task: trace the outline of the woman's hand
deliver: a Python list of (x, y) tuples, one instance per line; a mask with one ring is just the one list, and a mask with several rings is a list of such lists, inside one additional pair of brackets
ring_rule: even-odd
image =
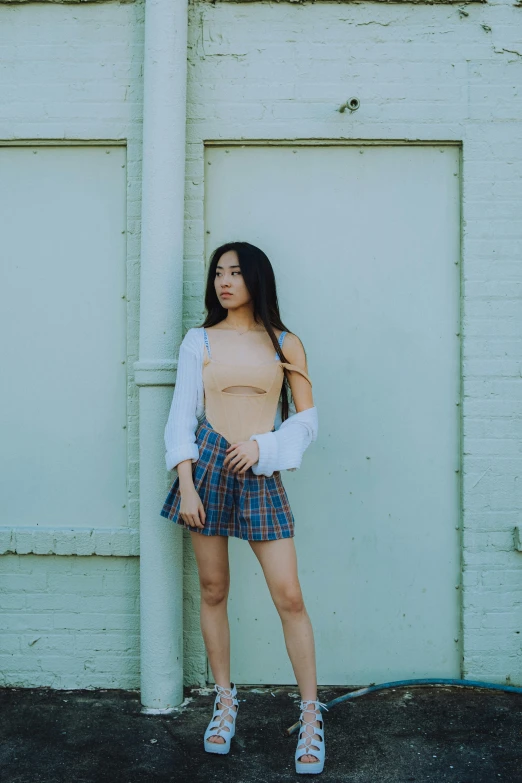
[(244, 473), (254, 464), (259, 460), (259, 447), (256, 440), (250, 440), (232, 444), (226, 449), (227, 455), (223, 461), (224, 466), (230, 467), (234, 473)]
[(181, 490), (180, 514), (185, 524), (194, 527), (203, 528), (206, 516), (202, 501), (194, 486)]

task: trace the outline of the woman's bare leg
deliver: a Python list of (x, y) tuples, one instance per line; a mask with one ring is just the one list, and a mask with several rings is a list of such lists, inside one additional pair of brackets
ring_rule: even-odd
[[(230, 581), (228, 553), (228, 537), (219, 535), (209, 536), (196, 532), (190, 531), (193, 546), (198, 568), (201, 595), (200, 610), (200, 625), (213, 676), (216, 683), (230, 689), (230, 636), (227, 609), (227, 603)], [(231, 699), (221, 697), (218, 707), (233, 705)], [(222, 736), (210, 736), (209, 741), (222, 743), (226, 742)], [(224, 716), (229, 722), (233, 720), (231, 716)]]
[[(317, 700), (317, 685), (314, 638), (311, 623), (304, 603), (298, 576), (296, 551), (293, 538), (268, 541), (249, 541), (251, 547), (260, 563), (271, 595), (282, 622), (286, 646), (300, 691), (302, 700)], [(302, 763), (319, 761), (312, 753), (299, 758)], [(303, 717), (306, 722), (311, 722), (314, 712), (306, 712)], [(318, 720), (313, 720), (313, 726), (319, 726)], [(314, 735), (316, 739), (320, 739), (319, 735)]]

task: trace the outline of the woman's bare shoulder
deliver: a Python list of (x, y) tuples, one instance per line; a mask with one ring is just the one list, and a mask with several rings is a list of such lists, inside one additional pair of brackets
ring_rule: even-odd
[(282, 330), (275, 327), (274, 326), (274, 331), (278, 339), (283, 332), (284, 331), (285, 335), (284, 342), (286, 343), (288, 341), (299, 340), (298, 336), (294, 333), (290, 331), (287, 330)]
[(304, 367), (306, 364), (306, 356), (303, 344), (300, 338), (294, 333), (288, 332), (285, 337), (283, 343), (283, 349), (286, 357), (288, 357), (289, 363)]

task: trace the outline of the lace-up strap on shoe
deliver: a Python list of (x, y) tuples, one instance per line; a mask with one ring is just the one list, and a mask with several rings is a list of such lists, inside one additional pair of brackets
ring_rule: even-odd
[(226, 688), (215, 683), (214, 689), (218, 695), (216, 697), (215, 702), (215, 706), (217, 710), (217, 705), (220, 701), (221, 697), (232, 700), (232, 705), (225, 705), (221, 701), (222, 705), (228, 709), (233, 706), (238, 706), (239, 704), (237, 697), (237, 691), (235, 685), (231, 688)]
[(219, 728), (229, 726), (231, 725), (231, 721), (224, 720), (229, 715), (233, 718), (237, 712), (231, 710), (231, 705), (225, 705), (222, 709), (214, 708), (214, 713), (212, 718), (211, 727), (215, 725)]
[[(297, 753), (297, 759), (305, 755), (309, 754), (317, 756), (321, 749), (318, 743), (324, 741), (324, 725), (322, 720), (320, 710), (318, 715), (318, 708), (323, 707), (327, 710), (326, 705), (316, 700), (300, 701), (301, 713), (300, 717), (301, 727), (299, 735)], [(316, 716), (308, 721), (303, 718), (305, 711)], [(323, 726), (315, 726), (314, 721), (320, 721)], [(311, 709), (308, 705), (313, 705)], [(313, 735), (318, 735), (319, 739)]]
[[(214, 713), (211, 721), (208, 727), (208, 731), (215, 735), (221, 731), (228, 733), (231, 731), (231, 727), (235, 720), (237, 710), (232, 709), (233, 706), (238, 706), (237, 692), (235, 686), (228, 688), (215, 684), (214, 689), (217, 693), (214, 704)], [(220, 701), (222, 697), (232, 700), (232, 705), (227, 705)], [(230, 714), (232, 721), (224, 720)], [(222, 703), (222, 709), (218, 708), (218, 703)]]
[[(300, 703), (300, 708), (302, 712), (307, 711), (311, 711), (309, 712), (316, 711), (314, 712), (320, 711), (316, 708), (323, 708), (328, 711), (327, 705), (316, 700), (302, 700)], [(311, 704), (314, 705), (314, 710), (310, 710), (307, 705)]]
[[(215, 683), (214, 688), (216, 695), (214, 702), (214, 713), (204, 735), (204, 746), (206, 751), (211, 753), (224, 754), (229, 752), (231, 740), (235, 734), (235, 723), (239, 704), (236, 687), (233, 682), (230, 689)], [(211, 736), (219, 736), (224, 742), (210, 742)], [(226, 704), (220, 700), (225, 699), (231, 700), (231, 704)], [(217, 704), (221, 704), (222, 708), (220, 710)]]
[(214, 686), (214, 690), (221, 696), (237, 701), (237, 691), (235, 685), (230, 688), (226, 688), (216, 683)]
[[(326, 705), (317, 700), (301, 700), (300, 705), (301, 712), (300, 717), (300, 723), (301, 723), (295, 756), (296, 772), (303, 773), (314, 773), (323, 771), (325, 756), (324, 725), (321, 712), (321, 708), (328, 710)], [(314, 756), (317, 760), (313, 762), (301, 762), (300, 759), (307, 755)], [(305, 720), (303, 715), (307, 712), (314, 717), (309, 720)], [(321, 726), (314, 726), (315, 722), (321, 723)]]

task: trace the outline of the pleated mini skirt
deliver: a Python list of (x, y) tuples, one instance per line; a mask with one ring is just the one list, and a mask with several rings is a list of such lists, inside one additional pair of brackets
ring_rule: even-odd
[(206, 535), (234, 536), (246, 540), (258, 541), (294, 537), (294, 518), (279, 471), (274, 472), (271, 477), (255, 475), (250, 467), (243, 473), (235, 473), (223, 464), (229, 442), (213, 428), (205, 417), (196, 429), (196, 442), (199, 448), (199, 459), (192, 463), (194, 486), (202, 501), (206, 516), (203, 528), (192, 527), (184, 522), (179, 513), (181, 500), (178, 477), (174, 480), (160, 513), (163, 517), (183, 526), (188, 530)]

